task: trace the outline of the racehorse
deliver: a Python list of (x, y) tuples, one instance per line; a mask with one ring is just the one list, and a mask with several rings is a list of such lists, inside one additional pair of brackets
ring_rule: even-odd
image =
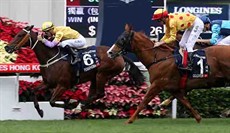
[(210, 67), (209, 75), (207, 78), (193, 79), (188, 79), (184, 89), (180, 88), (180, 83), (181, 77), (180, 72), (175, 62), (175, 57), (173, 53), (173, 49), (171, 46), (172, 44), (166, 45), (162, 45), (158, 47), (154, 47), (154, 43), (142, 32), (138, 32), (134, 31), (130, 25), (126, 24), (124, 32), (120, 35), (115, 43), (107, 52), (108, 56), (114, 59), (121, 54), (128, 51), (135, 53), (140, 61), (145, 65), (148, 70), (150, 77), (150, 85), (146, 94), (143, 100), (137, 108), (135, 112), (125, 123), (130, 123), (134, 122), (140, 112), (149, 102), (153, 98), (162, 91), (167, 91), (171, 93), (173, 97), (177, 98), (184, 106), (188, 108), (198, 123), (201, 121), (201, 117), (197, 111), (192, 107), (190, 103), (185, 96), (187, 92), (193, 89), (209, 89), (212, 87), (220, 87), (225, 85), (225, 83), (229, 83), (230, 77), (230, 52), (229, 54), (230, 47), (226, 46), (215, 46), (209, 47), (204, 49), (206, 53), (208, 63)]
[[(50, 105), (53, 107), (60, 107), (65, 108), (64, 104), (59, 104), (54, 102), (61, 96), (65, 90), (73, 87), (76, 83), (77, 77), (72, 66), (69, 61), (65, 60), (63, 54), (61, 54), (59, 47), (50, 48), (46, 46), (40, 41), (37, 40), (38, 33), (32, 32), (33, 24), (32, 26), (28, 26), (21, 30), (5, 48), (7, 52), (11, 53), (19, 49), (23, 46), (30, 46), (30, 48), (34, 50), (40, 64), (40, 72), (42, 76), (43, 81), (35, 90), (34, 95), (33, 93), (34, 99), (34, 105), (40, 116), (43, 117), (43, 111), (40, 109), (37, 98), (35, 94), (36, 91), (42, 89), (54, 89), (50, 101)], [(80, 77), (77, 84), (83, 83), (91, 80), (91, 84), (87, 100), (83, 102), (86, 105), (81, 108), (87, 108), (87, 104), (88, 105), (97, 99), (104, 97), (105, 94), (104, 89), (105, 85), (109, 79), (117, 75), (122, 72), (127, 62), (130, 67), (129, 73), (131, 77), (137, 85), (143, 83), (144, 77), (141, 72), (138, 68), (131, 60), (124, 56), (120, 56), (114, 60), (107, 57), (106, 51), (110, 48), (106, 46), (97, 46), (96, 49), (96, 53), (99, 59), (100, 65), (89, 71), (85, 72), (81, 72), (79, 76)]]

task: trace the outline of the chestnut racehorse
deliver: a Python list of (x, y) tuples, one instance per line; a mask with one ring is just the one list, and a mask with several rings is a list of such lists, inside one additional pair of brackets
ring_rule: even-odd
[[(59, 104), (55, 102), (63, 93), (66, 89), (71, 89), (76, 83), (77, 77), (72, 66), (67, 60), (62, 60), (63, 56), (60, 51), (59, 47), (50, 48), (44, 45), (41, 41), (37, 41), (38, 33), (32, 31), (33, 26), (27, 26), (17, 34), (14, 38), (5, 48), (6, 51), (10, 53), (19, 49), (23, 46), (30, 46), (31, 49), (33, 49), (39, 61), (40, 65), (40, 72), (42, 76), (43, 80), (42, 84), (35, 89), (35, 91), (42, 89), (53, 89), (53, 93), (51, 98), (50, 103), (52, 107), (60, 107), (65, 108), (64, 104)], [(98, 46), (96, 49), (96, 53), (99, 59), (100, 65), (92, 70), (85, 72), (81, 72), (79, 76), (79, 80), (78, 84), (86, 82), (91, 80), (91, 85), (89, 90), (89, 94), (87, 99), (84, 103), (84, 109), (91, 103), (97, 99), (104, 97), (105, 94), (104, 89), (105, 85), (109, 79), (117, 75), (122, 72), (124, 68), (126, 63), (128, 63), (130, 67), (129, 73), (131, 77), (135, 82), (135, 83), (140, 84), (144, 82), (144, 77), (138, 68), (131, 60), (124, 56), (120, 56), (114, 60), (109, 58), (105, 52), (110, 48), (106, 46)], [(34, 91), (34, 104), (40, 116), (43, 117), (43, 111), (39, 107), (39, 105)]]
[(193, 109), (190, 103), (186, 98), (186, 92), (195, 89), (209, 89), (212, 87), (218, 87), (223, 86), (227, 83), (229, 83), (230, 77), (230, 46), (214, 46), (205, 48), (207, 59), (210, 69), (209, 77), (205, 78), (197, 79), (188, 79), (186, 83), (185, 89), (180, 89), (180, 82), (181, 76), (177, 67), (175, 63), (175, 56), (173, 55), (173, 51), (170, 45), (174, 45), (175, 44), (163, 45), (158, 47), (154, 47), (154, 43), (142, 32), (138, 32), (134, 31), (130, 25), (126, 24), (124, 32), (120, 35), (118, 39), (115, 43), (107, 52), (108, 56), (114, 59), (121, 54), (130, 51), (136, 54), (138, 58), (146, 67), (150, 75), (150, 82), (151, 84), (143, 100), (137, 108), (135, 112), (125, 123), (130, 123), (134, 122), (141, 110), (143, 110), (149, 102), (153, 98), (162, 91), (167, 91), (173, 94), (171, 98), (176, 97), (184, 106), (188, 108), (198, 123), (201, 121), (201, 117), (197, 111)]

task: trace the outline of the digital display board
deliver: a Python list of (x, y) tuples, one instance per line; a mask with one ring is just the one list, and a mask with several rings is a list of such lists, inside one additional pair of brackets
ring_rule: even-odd
[[(80, 32), (83, 36), (95, 38), (96, 36), (99, 13), (99, 0), (66, 0), (66, 26), (69, 26), (74, 29)], [(228, 19), (229, 13), (229, 9), (228, 5), (215, 5), (215, 6), (208, 4), (204, 6), (205, 5), (196, 5), (187, 3), (186, 5), (181, 3), (182, 4), (172, 4), (168, 1), (167, 6), (169, 12), (185, 12), (187, 11), (197, 15), (198, 14), (209, 14), (209, 15), (212, 20), (215, 19), (221, 18), (222, 19)], [(152, 37), (156, 37), (160, 33), (164, 33), (165, 30), (164, 27), (157, 22), (152, 20), (151, 16), (148, 21), (151, 21), (150, 31), (149, 36)], [(152, 14), (156, 9), (160, 8), (164, 8), (164, 0), (151, 0)], [(131, 3), (136, 0), (117, 0), (124, 2), (128, 4), (130, 3), (131, 5)], [(211, 12), (206, 12), (209, 11)]]
[[(99, 11), (99, 0), (66, 0), (66, 26), (69, 26), (74, 29), (80, 32), (83, 36), (95, 38), (96, 36)], [(155, 37), (160, 33), (164, 32), (163, 26), (160, 26), (158, 23), (151, 20), (151, 16), (148, 21), (152, 21), (152, 23), (152, 27), (151, 25), (150, 30), (151, 30), (149, 36), (151, 37)], [(151, 0), (151, 4), (153, 11), (153, 12), (158, 8), (163, 7), (164, 3), (164, 0)], [(133, 1), (131, 0), (120, 0), (127, 3), (131, 3)]]
[(99, 11), (98, 2), (100, 0), (66, 0), (66, 26), (69, 26), (74, 29), (78, 31), (85, 37), (96, 37), (96, 33), (98, 20)]

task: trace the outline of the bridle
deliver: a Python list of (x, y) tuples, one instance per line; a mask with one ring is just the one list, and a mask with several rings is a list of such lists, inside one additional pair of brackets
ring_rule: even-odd
[(29, 40), (30, 44), (30, 48), (33, 50), (36, 46), (38, 42), (38, 40), (36, 40), (36, 41), (33, 45), (30, 33), (31, 31), (30, 30), (22, 29), (25, 33), (26, 31), (26, 34), (23, 38), (15, 47), (15, 49), (17, 49), (22, 46)]
[[(134, 31), (131, 31), (127, 38), (126, 42), (122, 42), (126, 40), (123, 39), (122, 41), (122, 39), (117, 41), (115, 44), (115, 45), (121, 49), (121, 50), (115, 53), (113, 53), (112, 57), (116, 57), (122, 54), (125, 54), (127, 51), (127, 46), (130, 46), (132, 50), (131, 42), (133, 38), (134, 34)], [(154, 64), (156, 64), (160, 62), (164, 61), (168, 59), (173, 58), (177, 56), (180, 56), (178, 55), (170, 55), (172, 56), (167, 56), (163, 58), (157, 60), (156, 57), (150, 64), (146, 65), (146, 68), (149, 69), (151, 65), (152, 66)], [(159, 47), (153, 47), (155, 46), (147, 48), (146, 49), (140, 50), (138, 51), (144, 51), (153, 50), (157, 48), (161, 48)], [(166, 44), (167, 45), (162, 45), (171, 51), (173, 51), (173, 49)]]
[(130, 52), (132, 48), (130, 44), (131, 44), (132, 39), (134, 35), (134, 31), (131, 31), (128, 35), (128, 37), (125, 37), (128, 39), (120, 38), (118, 39), (112, 47), (111, 50), (114, 46), (115, 45), (122, 50), (119, 50), (121, 51), (115, 52), (111, 55), (113, 59), (114, 58), (115, 58), (123, 54), (123, 55), (126, 54), (127, 54), (129, 48)]

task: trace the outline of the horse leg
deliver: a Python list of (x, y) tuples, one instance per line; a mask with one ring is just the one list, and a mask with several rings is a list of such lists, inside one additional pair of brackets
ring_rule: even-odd
[(50, 104), (52, 107), (56, 107), (65, 108), (66, 107), (65, 104), (60, 104), (54, 103), (58, 100), (57, 99), (61, 97), (61, 96), (65, 91), (65, 87), (64, 87), (59, 84), (58, 84), (56, 88), (54, 90), (52, 96), (50, 100)]
[(88, 98), (86, 99), (90, 99), (96, 95), (96, 79), (92, 80), (91, 81), (90, 90), (89, 91)]
[(143, 110), (150, 101), (162, 90), (159, 88), (163, 88), (164, 87), (160, 87), (156, 86), (156, 84), (157, 83), (153, 82), (145, 95), (144, 98), (137, 108), (135, 112), (125, 123), (128, 124), (133, 123), (137, 117), (141, 110)]
[[(104, 87), (105, 89), (105, 85), (108, 80), (108, 77), (106, 73), (106, 75), (101, 73), (98, 73), (96, 76), (96, 99), (94, 100), (102, 98), (105, 96), (105, 90)], [(109, 75), (111, 75), (110, 73)]]
[(152, 108), (156, 111), (158, 109), (159, 109), (163, 106), (168, 106), (172, 101), (175, 97), (174, 96), (170, 96), (169, 98), (165, 100), (161, 103), (159, 104), (161, 105), (156, 105)]
[(86, 102), (84, 106), (82, 106), (82, 110), (84, 110), (88, 108), (88, 107), (92, 102), (105, 96), (105, 92), (104, 88), (107, 81), (108, 81), (107, 78), (108, 80), (107, 76), (104, 75), (100, 73), (99, 72), (96, 76), (96, 81), (91, 84), (90, 90), (94, 89), (92, 90), (96, 91), (96, 94), (94, 91), (94, 95), (93, 93), (92, 95)]
[(95, 100), (96, 97), (96, 80), (94, 79), (95, 80), (91, 80), (91, 83), (88, 96), (87, 100), (81, 102), (82, 104), (81, 109), (83, 110), (87, 109), (91, 102), (92, 104), (94, 98)]
[(184, 93), (180, 91), (181, 92), (176, 92), (172, 93), (181, 103), (189, 109), (195, 118), (198, 124), (199, 122), (200, 124), (201, 118), (201, 117), (198, 112), (199, 111), (194, 110), (190, 103), (186, 98), (184, 95)]
[(43, 110), (40, 109), (39, 104), (37, 98), (36, 92), (40, 90), (42, 90), (48, 88), (48, 87), (43, 81), (41, 84), (32, 90), (32, 96), (33, 98), (34, 106), (41, 118), (42, 116), (43, 118), (44, 112), (43, 114)]

